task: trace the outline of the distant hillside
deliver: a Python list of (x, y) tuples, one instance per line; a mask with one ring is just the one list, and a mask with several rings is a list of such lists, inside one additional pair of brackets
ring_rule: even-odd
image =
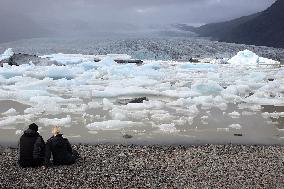
[(274, 4), (265, 11), (248, 16), (243, 17), (230, 21), (219, 23), (208, 24), (197, 28), (179, 28), (181, 29), (185, 29), (196, 32), (201, 36), (206, 37), (211, 37), (216, 40), (220, 41), (229, 42), (239, 43), (252, 45), (265, 46), (284, 48), (284, 0), (277, 0)]

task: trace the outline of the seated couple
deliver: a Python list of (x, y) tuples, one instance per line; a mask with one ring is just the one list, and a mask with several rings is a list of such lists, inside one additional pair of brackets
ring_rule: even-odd
[(77, 152), (74, 149), (73, 151), (68, 139), (62, 137), (59, 127), (53, 127), (52, 132), (53, 136), (49, 139), (48, 139), (46, 145), (43, 139), (38, 132), (38, 126), (34, 123), (28, 126), (29, 127), (20, 138), (19, 147), (19, 154), (18, 161), (20, 166), (23, 167), (49, 166), (51, 164), (50, 162), (51, 154), (53, 157), (53, 165), (70, 165), (74, 163), (79, 156)]

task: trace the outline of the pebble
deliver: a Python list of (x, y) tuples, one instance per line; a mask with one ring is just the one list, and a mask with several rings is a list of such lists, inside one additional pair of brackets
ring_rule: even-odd
[(0, 154), (0, 188), (284, 188), (284, 165), (283, 161), (284, 153), (284, 147), (278, 146), (221, 145), (187, 146), (162, 146), (154, 145), (150, 146), (122, 145), (75, 145), (72, 147), (79, 152), (81, 157), (74, 165), (68, 166), (56, 166), (45, 169), (40, 168), (20, 168), (17, 164), (17, 149), (9, 149)]

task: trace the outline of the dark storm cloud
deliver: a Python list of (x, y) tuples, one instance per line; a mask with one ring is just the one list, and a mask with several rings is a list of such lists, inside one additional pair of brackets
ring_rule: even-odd
[(33, 22), (35, 27), (45, 28), (56, 34), (78, 33), (82, 33), (86, 34), (96, 32), (113, 31), (140, 30), (151, 27), (160, 27), (169, 25), (175, 23), (186, 23), (195, 25), (213, 22), (223, 21), (264, 10), (272, 4), (275, 0), (0, 0), (0, 9), (1, 15), (6, 14), (5, 19), (1, 18), (0, 22), (9, 22), (9, 17), (14, 17), (13, 20), (18, 19), (20, 24), (22, 18), (29, 19), (32, 24)]

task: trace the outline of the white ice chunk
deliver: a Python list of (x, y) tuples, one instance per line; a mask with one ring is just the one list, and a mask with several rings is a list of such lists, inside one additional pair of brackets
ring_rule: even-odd
[(235, 111), (228, 114), (228, 115), (232, 117), (233, 118), (239, 118), (240, 117), (240, 113)]
[(38, 69), (38, 68), (28, 72), (26, 72), (26, 76), (34, 77), (37, 78), (41, 79), (47, 77), (52, 78), (56, 80), (64, 78), (67, 79), (72, 79), (76, 77), (78, 75), (83, 73), (84, 71), (85, 70), (81, 67), (60, 66), (58, 66), (52, 65), (52, 66), (41, 67), (41, 69)]
[(59, 119), (61, 118), (56, 118), (52, 119), (44, 118), (39, 119), (38, 121), (45, 126), (54, 126), (69, 127), (71, 123), (72, 122), (71, 117), (70, 115), (66, 115), (68, 116), (64, 118)]
[(267, 112), (263, 112), (262, 115), (264, 118), (269, 118), (269, 117), (277, 119), (282, 118), (284, 117), (284, 112), (273, 112), (271, 113)]
[(210, 70), (216, 68), (217, 65), (211, 64), (200, 63), (196, 64), (192, 63), (186, 63), (184, 64), (183, 64), (179, 67), (182, 69), (194, 69), (192, 70), (196, 69), (201, 70), (205, 69), (206, 70)]
[(102, 105), (100, 103), (93, 101), (92, 101), (88, 103), (88, 108), (95, 108), (93, 109), (100, 108)]
[(158, 126), (160, 130), (161, 131), (165, 133), (175, 133), (179, 132), (179, 129), (178, 131), (173, 123), (169, 124), (162, 124)]
[(95, 55), (91, 55), (73, 54), (67, 54), (59, 53), (57, 54), (53, 54), (41, 56), (39, 57), (43, 58), (47, 58), (53, 61), (55, 61), (61, 64), (66, 64), (64, 65), (73, 64), (78, 64), (84, 62), (95, 61), (93, 60), (97, 57)]
[(168, 113), (165, 113), (161, 114), (153, 114), (151, 117), (152, 120), (159, 123), (169, 123), (176, 118), (175, 116), (171, 115)]
[(242, 66), (250, 65), (267, 64), (279, 64), (279, 62), (269, 59), (260, 57), (253, 52), (248, 50), (246, 50), (238, 52), (236, 56), (233, 57), (227, 62), (233, 65)]
[(0, 119), (0, 127), (7, 126), (14, 124), (17, 122), (17, 117), (13, 116), (9, 117), (8, 117), (4, 119)]
[(232, 124), (228, 127), (238, 130), (239, 130), (243, 127), (239, 124)]
[(185, 117), (181, 117), (181, 118), (177, 120), (173, 120), (173, 123), (178, 126), (182, 126), (186, 124), (187, 123), (187, 119)]
[(129, 127), (133, 127), (142, 126), (143, 124), (139, 122), (126, 121), (114, 120), (110, 120), (101, 122), (96, 122), (86, 125), (86, 127), (90, 130), (118, 130)]
[(8, 126), (19, 123), (31, 122), (31, 119), (35, 118), (34, 117), (34, 115), (30, 114), (26, 114), (28, 115), (18, 115), (5, 117), (0, 119), (0, 127), (3, 126)]
[(17, 135), (22, 135), (23, 134), (23, 130), (16, 130), (15, 133)]
[(101, 63), (101, 65), (110, 67), (116, 65), (117, 64), (111, 56), (107, 56), (99, 62), (100, 65)]
[(1, 114), (3, 115), (8, 116), (10, 116), (17, 115), (17, 111), (13, 108), (10, 109), (5, 112)]
[(217, 128), (217, 132), (229, 132), (229, 128)]
[(11, 57), (14, 55), (13, 49), (12, 48), (8, 48), (8, 50), (7, 48), (1, 56), (0, 54), (0, 61), (9, 59)]
[(201, 94), (216, 94), (220, 93), (223, 89), (218, 83), (214, 81), (209, 80), (207, 81), (196, 81), (191, 87), (192, 90), (196, 91)]
[(103, 106), (105, 110), (108, 110), (113, 108), (113, 103), (109, 100), (105, 98), (103, 100)]
[(127, 117), (127, 111), (117, 108), (115, 108), (111, 110), (110, 113), (114, 121), (115, 120), (125, 120)]

